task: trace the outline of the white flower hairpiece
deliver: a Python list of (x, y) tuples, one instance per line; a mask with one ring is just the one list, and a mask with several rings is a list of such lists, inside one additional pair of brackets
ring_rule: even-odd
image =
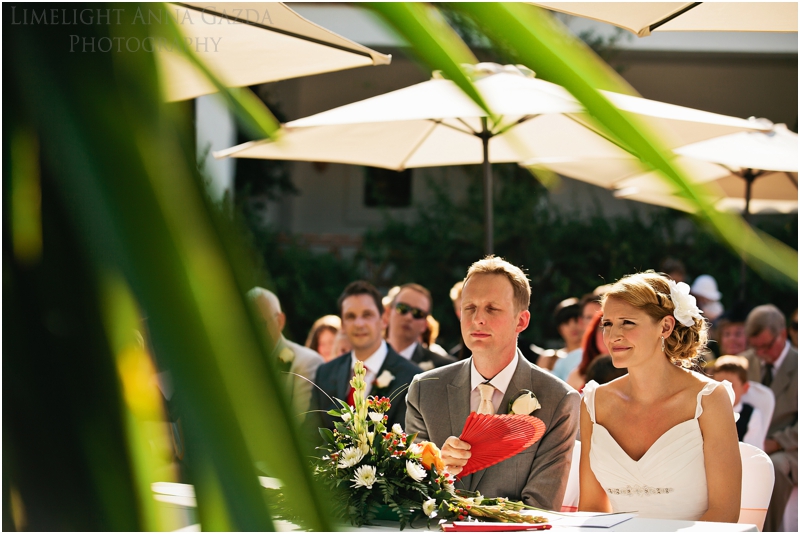
[(670, 289), (670, 297), (674, 305), (674, 310), (673, 314), (678, 321), (685, 326), (690, 327), (694, 325), (696, 319), (702, 319), (702, 313), (696, 304), (696, 298), (690, 294), (690, 288), (685, 282), (680, 282), (676, 284), (672, 279), (668, 281)]

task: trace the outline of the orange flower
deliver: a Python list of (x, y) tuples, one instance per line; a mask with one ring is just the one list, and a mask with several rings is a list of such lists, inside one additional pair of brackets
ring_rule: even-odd
[(431, 470), (431, 466), (435, 466), (437, 473), (443, 473), (445, 468), (444, 462), (441, 457), (441, 451), (433, 442), (421, 442), (418, 444), (422, 446), (421, 457), (420, 461), (427, 470)]

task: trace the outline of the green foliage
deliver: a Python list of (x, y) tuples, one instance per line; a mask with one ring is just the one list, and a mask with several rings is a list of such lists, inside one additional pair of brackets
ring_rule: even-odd
[(358, 270), (352, 261), (340, 258), (328, 253), (318, 253), (308, 250), (296, 237), (282, 236), (279, 232), (258, 222), (255, 213), (241, 205), (236, 214), (237, 224), (253, 254), (252, 262), (255, 267), (249, 278), (250, 288), (257, 285), (272, 290), (278, 296), (283, 310), (287, 316), (287, 323), (283, 333), (288, 339), (303, 344), (314, 321), (325, 314), (338, 314), (337, 299), (347, 284), (359, 278)]
[[(531, 323), (523, 338), (541, 345), (557, 336), (551, 321), (552, 310), (559, 301), (570, 296), (581, 296), (599, 285), (612, 282), (629, 273), (657, 268), (666, 256), (683, 259), (691, 275), (712, 274), (718, 280), (725, 306), (732, 306), (738, 294), (740, 259), (711, 233), (688, 215), (668, 209), (653, 209), (648, 216), (635, 209), (629, 215), (608, 217), (599, 202), (585, 210), (563, 210), (553, 206), (547, 190), (516, 165), (495, 165), (496, 187), (496, 254), (525, 269), (531, 280)], [(458, 342), (459, 327), (448, 294), (452, 285), (464, 276), (469, 265), (481, 257), (482, 215), (481, 184), (478, 167), (463, 167), (471, 175), (466, 184), (452, 183), (447, 187), (429, 183), (434, 192), (434, 200), (428, 205), (420, 207), (415, 221), (410, 223), (390, 219), (380, 228), (366, 232), (361, 258), (370, 263), (385, 266), (381, 283), (387, 286), (413, 281), (423, 284), (432, 291), (434, 303), (433, 314), (442, 325), (441, 344), (447, 347)], [(797, 298), (790, 287), (766, 281), (751, 270), (748, 274), (748, 291), (752, 305), (771, 302), (788, 311)], [(758, 217), (757, 225), (788, 244), (797, 243), (797, 217), (776, 215)], [(449, 188), (466, 188), (464, 201), (454, 201)]]

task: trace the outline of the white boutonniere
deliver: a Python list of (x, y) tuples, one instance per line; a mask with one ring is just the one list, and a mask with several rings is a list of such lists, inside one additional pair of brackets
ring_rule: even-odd
[(418, 365), (419, 366), (421, 370), (426, 371), (430, 370), (434, 368), (434, 365), (432, 361), (428, 360), (428, 361), (419, 362)]
[(696, 304), (696, 298), (690, 294), (690, 288), (685, 282), (680, 282), (676, 284), (672, 279), (668, 281), (670, 289), (670, 297), (674, 305), (674, 310), (673, 314), (676, 319), (685, 326), (690, 327), (694, 325), (696, 319), (702, 319), (701, 311)]
[(513, 400), (509, 401), (508, 414), (516, 414), (529, 415), (536, 410), (540, 409), (541, 405), (534, 393), (526, 389), (519, 392)]
[(392, 373), (385, 369), (375, 380), (374, 385), (381, 389), (388, 387), (391, 384), (395, 377)]
[(278, 355), (278, 359), (283, 363), (291, 363), (295, 357), (295, 352), (288, 348), (283, 348)]

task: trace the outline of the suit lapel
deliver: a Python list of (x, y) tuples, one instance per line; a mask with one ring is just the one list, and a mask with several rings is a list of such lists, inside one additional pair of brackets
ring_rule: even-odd
[(334, 378), (336, 386), (336, 397), (346, 401), (350, 388), (350, 383), (351, 375), (350, 377), (352, 359), (351, 354), (353, 353), (348, 353), (348, 354), (339, 358), (341, 362)]
[(413, 362), (418, 364), (418, 363), (422, 362), (424, 358), (424, 354), (421, 345), (418, 343), (412, 355), (411, 360)]
[[(522, 357), (518, 348), (517, 351), (517, 366), (507, 388), (500, 406), (497, 412), (499, 414), (508, 414), (508, 404), (511, 398), (521, 389), (531, 389), (531, 384), (529, 367), (523, 364)], [(470, 483), (470, 490), (474, 492), (488, 468), (473, 474)]]
[(789, 386), (793, 377), (797, 372), (797, 353), (794, 349), (790, 348), (785, 358), (783, 363), (779, 369), (775, 370), (775, 378), (771, 386), (771, 387), (776, 398)]
[[(463, 363), (460, 370), (456, 374), (451, 382), (447, 385), (448, 403), (450, 418), (450, 435), (455, 436), (460, 436), (470, 411), (470, 381), (471, 359), (467, 359)], [(469, 475), (460, 480), (465, 488), (470, 488), (471, 479), (473, 475)]]

